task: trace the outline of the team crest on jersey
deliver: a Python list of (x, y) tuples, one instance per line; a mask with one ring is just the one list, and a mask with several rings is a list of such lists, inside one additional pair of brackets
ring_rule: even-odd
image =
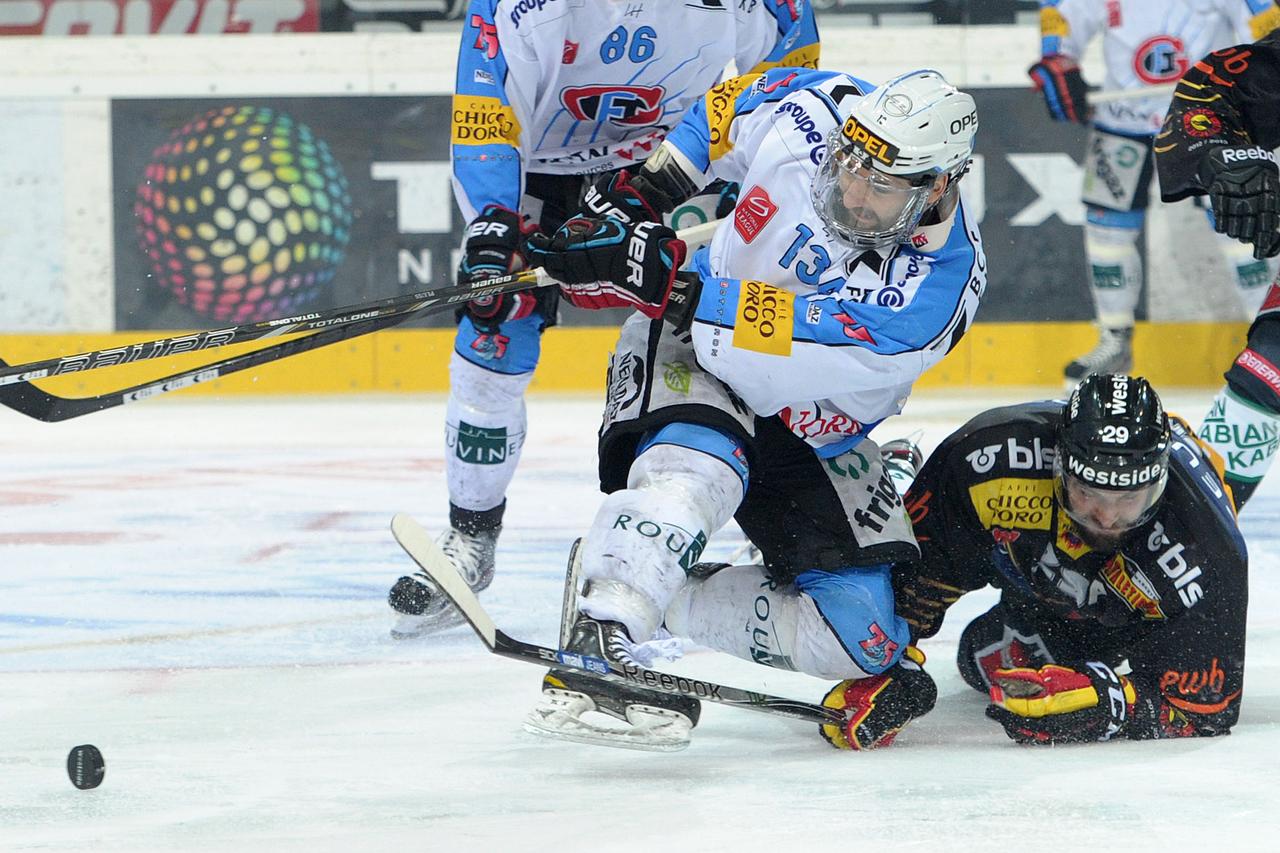
[(662, 113), (662, 101), (665, 91), (662, 86), (589, 85), (568, 87), (561, 91), (561, 102), (573, 117), (581, 121), (596, 121), (606, 119), (616, 124), (631, 126), (651, 125), (658, 120)]
[(1149, 85), (1168, 83), (1178, 80), (1188, 70), (1190, 62), (1185, 54), (1183, 41), (1176, 37), (1162, 34), (1148, 39), (1138, 46), (1134, 53), (1133, 68), (1136, 75), (1145, 83)]
[(570, 41), (565, 39), (562, 50), (562, 64), (573, 64), (576, 60), (580, 43)]
[(1188, 135), (1199, 138), (1205, 138), (1214, 136), (1222, 130), (1222, 121), (1212, 109), (1200, 107), (1189, 111), (1183, 115), (1182, 121), (1184, 130)]
[(1164, 619), (1165, 615), (1160, 608), (1158, 594), (1148, 578), (1122, 554), (1116, 552), (1104, 565), (1101, 574), (1106, 583), (1126, 605), (1131, 610), (1138, 613), (1145, 619)]
[(745, 243), (751, 243), (767, 225), (778, 210), (778, 206), (774, 203), (765, 189), (757, 185), (751, 188), (739, 201), (734, 211), (734, 227)]

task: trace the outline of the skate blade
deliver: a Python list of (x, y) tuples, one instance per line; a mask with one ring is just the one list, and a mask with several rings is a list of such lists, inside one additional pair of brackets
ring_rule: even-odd
[(523, 723), (524, 730), (536, 735), (552, 739), (592, 745), (647, 751), (672, 752), (685, 749), (690, 743), (691, 728), (686, 719), (679, 715), (646, 706), (630, 706), (627, 710), (627, 727), (606, 727), (581, 719), (581, 714), (595, 710), (595, 705), (587, 695), (556, 691), (557, 695), (548, 697), (544, 704), (532, 710)]
[(401, 614), (390, 630), (390, 636), (397, 640), (406, 640), (424, 637), (454, 627), (465, 624), (465, 616), (455, 607), (451, 606), (434, 614), (411, 615)]

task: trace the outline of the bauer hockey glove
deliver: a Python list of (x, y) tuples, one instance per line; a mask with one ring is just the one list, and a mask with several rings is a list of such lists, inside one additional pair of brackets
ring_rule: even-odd
[(1001, 724), (1010, 738), (1020, 743), (1049, 744), (1076, 742), (1106, 741), (1121, 733), (1132, 718), (1137, 697), (1132, 683), (1102, 662), (1087, 662), (1081, 670), (1053, 664), (1036, 669), (1026, 668), (997, 669), (993, 675), (987, 716)]
[(823, 706), (844, 710), (847, 716), (843, 725), (820, 724), (820, 734), (833, 746), (840, 749), (865, 750), (890, 745), (898, 733), (907, 723), (931, 710), (936, 702), (937, 690), (934, 681), (922, 667), (926, 656), (917, 648), (909, 645), (899, 663), (881, 675), (855, 680), (846, 680), (836, 684), (823, 700)]
[(1280, 174), (1274, 154), (1258, 146), (1218, 147), (1201, 161), (1198, 177), (1208, 193), (1214, 216), (1214, 229), (1240, 241), (1254, 244), (1254, 258), (1261, 260), (1280, 253), (1280, 185)]
[(600, 219), (571, 219), (551, 237), (535, 233), (528, 243), (528, 258), (531, 263), (542, 268), (561, 283), (562, 294), (574, 305), (585, 309), (636, 308), (650, 318), (660, 318), (666, 309), (676, 278), (676, 272), (685, 259), (686, 246), (670, 228), (651, 222), (627, 225), (611, 217)]
[[(517, 212), (497, 205), (490, 205), (466, 227), (464, 248), (457, 275), (458, 283), (470, 283), (508, 275), (524, 268), (526, 263), (521, 249), (533, 226), (525, 226)], [(522, 291), (485, 297), (468, 302), (459, 313), (470, 316), (475, 327), (481, 334), (495, 334), (501, 323), (530, 316), (538, 303), (534, 290)]]
[(1037, 91), (1043, 94), (1050, 115), (1053, 120), (1087, 123), (1089, 116), (1087, 96), (1089, 90), (1081, 75), (1079, 67), (1075, 60), (1061, 54), (1051, 54), (1044, 57), (1028, 69), (1028, 73)]
[(603, 176), (587, 188), (582, 200), (583, 212), (579, 218), (612, 217), (624, 223), (633, 225), (642, 222), (661, 222), (663, 215), (674, 209), (675, 201), (666, 193), (651, 183), (642, 175), (632, 176), (625, 169)]

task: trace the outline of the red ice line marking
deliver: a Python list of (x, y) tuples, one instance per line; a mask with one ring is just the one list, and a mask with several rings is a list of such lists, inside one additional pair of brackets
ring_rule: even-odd
[(120, 532), (68, 531), (57, 532), (49, 531), (29, 531), (31, 532), (0, 533), (0, 544), (11, 545), (95, 545), (118, 540), (124, 538), (125, 534)]
[(62, 497), (58, 495), (46, 492), (15, 492), (0, 492), (0, 506), (11, 506), (45, 504), (52, 504), (58, 502)]

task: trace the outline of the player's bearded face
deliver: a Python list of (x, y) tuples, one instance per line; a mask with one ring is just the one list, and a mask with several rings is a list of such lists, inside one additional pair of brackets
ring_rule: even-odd
[(1091, 486), (1070, 475), (1063, 477), (1064, 508), (1087, 543), (1092, 547), (1100, 549), (1118, 546), (1128, 532), (1147, 520), (1155, 503), (1162, 493), (1163, 479), (1135, 490), (1109, 490)]
[(891, 228), (900, 220), (904, 211), (919, 193), (919, 189), (913, 186), (904, 178), (879, 173), (871, 166), (853, 156), (845, 156), (838, 179), (841, 204), (846, 213), (846, 222), (856, 229), (871, 232), (880, 232)]

